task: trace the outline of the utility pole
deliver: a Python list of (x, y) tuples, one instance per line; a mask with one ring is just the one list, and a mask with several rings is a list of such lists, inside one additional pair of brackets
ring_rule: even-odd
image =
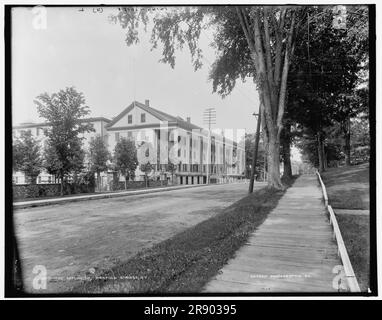
[(254, 151), (252, 159), (252, 164), (250, 181), (249, 188), (248, 192), (251, 193), (253, 192), (254, 182), (256, 170), (257, 158), (258, 153), (259, 137), (260, 133), (261, 115), (261, 105), (260, 103), (259, 109), (259, 113), (257, 114), (254, 113), (253, 115), (257, 116), (257, 124), (255, 140)]
[(264, 170), (263, 181), (265, 182), (267, 179), (266, 175), (267, 171), (267, 152), (264, 152)]
[(208, 125), (208, 136), (207, 151), (207, 155), (206, 174), (206, 183), (209, 184), (209, 176), (210, 178), (209, 169), (210, 157), (211, 157), (210, 153), (211, 145), (211, 126), (212, 124), (216, 124), (216, 112), (215, 108), (206, 108), (203, 114), (203, 123)]

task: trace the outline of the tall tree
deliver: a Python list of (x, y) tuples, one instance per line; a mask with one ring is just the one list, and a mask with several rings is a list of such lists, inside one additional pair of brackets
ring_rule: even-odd
[(284, 125), (283, 130), (282, 130), (280, 139), (281, 141), (281, 157), (284, 165), (283, 178), (289, 179), (292, 178), (291, 154), (291, 150), (292, 136), (291, 127), (292, 127), (290, 122), (284, 121)]
[(283, 188), (280, 178), (280, 137), (283, 127), (283, 120), (286, 102), (287, 92), (287, 83), (290, 64), (292, 60), (294, 51), (297, 32), (304, 17), (304, 10), (298, 7), (268, 7), (266, 6), (262, 8), (254, 7), (249, 8), (245, 7), (237, 7), (236, 9), (251, 53), (251, 57), (256, 70), (256, 83), (258, 87), (263, 106), (262, 118), (264, 119), (264, 125), (263, 129), (264, 137), (268, 145), (268, 186), (276, 188)]
[[(202, 52), (198, 43), (202, 31), (208, 27), (213, 27), (215, 31), (214, 38), (216, 43), (222, 42), (228, 31), (233, 44), (234, 50), (238, 51), (237, 46), (245, 48), (240, 55), (241, 60), (250, 63), (232, 71), (234, 78), (228, 82), (228, 88), (234, 86), (235, 75), (241, 75), (243, 69), (249, 69), (251, 73), (256, 73), (255, 81), (264, 104), (264, 111), (262, 117), (266, 125), (264, 135), (268, 144), (268, 187), (283, 188), (280, 178), (279, 163), (280, 137), (285, 106), (286, 88), (289, 66), (292, 59), (296, 35), (304, 15), (300, 7), (291, 6), (277, 7), (257, 6), (221, 7), (205, 6), (203, 7), (191, 7), (173, 8), (154, 13), (151, 40), (154, 49), (160, 42), (163, 46), (161, 62), (175, 66), (175, 51), (187, 45), (190, 51), (193, 65), (196, 71), (202, 64)], [(127, 8), (111, 18), (116, 22), (120, 23), (123, 28), (127, 29), (126, 44), (131, 45), (139, 42), (139, 34), (140, 24), (144, 23), (145, 31), (150, 19), (149, 11), (139, 7), (134, 10)], [(225, 56), (225, 61), (233, 60), (229, 57), (232, 51), (220, 48), (219, 55)], [(231, 32), (234, 28), (238, 32)]]
[(14, 140), (13, 151), (13, 160), (14, 170), (23, 172), (30, 182), (35, 185), (37, 176), (39, 175), (42, 170), (43, 166), (43, 162), (40, 153), (40, 146), (38, 141), (34, 139), (30, 131), (22, 131), (20, 136)]
[(63, 194), (63, 185), (65, 180), (72, 174), (80, 172), (83, 168), (84, 152), (82, 148), (82, 139), (81, 134), (87, 132), (94, 131), (92, 124), (84, 122), (84, 117), (90, 113), (88, 106), (86, 106), (84, 96), (73, 87), (69, 87), (51, 95), (44, 93), (38, 96), (35, 101), (39, 115), (47, 121), (49, 128), (45, 129), (45, 135), (47, 136), (45, 158), (46, 167), (48, 171), (59, 179), (61, 183), (61, 194)]
[(365, 90), (358, 90), (360, 82), (367, 83), (359, 73), (367, 69), (368, 27), (367, 7), (347, 6), (347, 19), (346, 28), (342, 29), (334, 28), (332, 7), (311, 7), (308, 11), (309, 16), (306, 33), (299, 34), (295, 54), (294, 62), (291, 66), (291, 73), (288, 83), (288, 89), (289, 95), (287, 109), (290, 121), (299, 123), (305, 127), (305, 134), (309, 133), (316, 142), (317, 164), (320, 171), (325, 170), (327, 162), (327, 151), (333, 150), (335, 144), (329, 141), (333, 139), (331, 126), (339, 126), (337, 132), (342, 134), (344, 142), (343, 149), (347, 163), (350, 164), (350, 119), (361, 112), (366, 113), (368, 108)]
[(134, 142), (127, 138), (122, 137), (118, 142), (115, 147), (114, 152), (114, 158), (115, 168), (124, 176), (125, 180), (125, 189), (127, 189), (127, 180), (134, 177), (135, 171), (138, 165), (137, 152)]
[(100, 176), (101, 172), (108, 170), (107, 162), (111, 157), (110, 153), (104, 140), (102, 136), (97, 135), (94, 139), (90, 141), (89, 148), (89, 152), (88, 150), (89, 155), (90, 169), (97, 174), (97, 186), (99, 190), (101, 185)]

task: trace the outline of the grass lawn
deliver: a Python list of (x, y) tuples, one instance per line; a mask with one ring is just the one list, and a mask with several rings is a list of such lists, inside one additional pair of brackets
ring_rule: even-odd
[[(84, 281), (78, 286), (72, 289), (72, 292), (81, 293), (161, 293), (200, 292), (204, 286), (228, 261), (240, 247), (244, 245), (250, 234), (263, 223), (269, 213), (275, 207), (285, 191), (278, 191), (262, 188), (236, 202), (215, 216), (196, 225), (148, 249), (142, 251), (132, 258), (115, 266), (109, 270), (105, 270), (96, 274), (89, 275), (89, 281)], [(289, 186), (294, 182), (290, 181), (285, 183)]]
[[(355, 210), (360, 209), (369, 210), (370, 203), (369, 196), (369, 165), (362, 164), (362, 165), (329, 169), (321, 175), (326, 187), (330, 204), (336, 212), (336, 209), (344, 209)], [(369, 286), (370, 248), (370, 220), (369, 215), (341, 214), (336, 213), (339, 226), (355, 273), (359, 284), (362, 291), (366, 291)]]
[(329, 203), (333, 208), (344, 209), (369, 209), (370, 202), (369, 197), (369, 164), (363, 164), (355, 166), (335, 168), (330, 168), (325, 172), (321, 174), (327, 190)]
[(369, 216), (342, 214), (336, 214), (337, 219), (351, 262), (359, 284), (361, 291), (367, 291), (369, 284), (369, 275), (370, 273), (369, 268), (370, 252), (369, 223)]

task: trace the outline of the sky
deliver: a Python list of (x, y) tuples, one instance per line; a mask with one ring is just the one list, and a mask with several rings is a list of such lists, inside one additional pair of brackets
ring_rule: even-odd
[(175, 116), (190, 117), (194, 124), (203, 126), (203, 111), (207, 108), (215, 107), (217, 116), (215, 128), (236, 129), (244, 129), (248, 132), (255, 132), (256, 120), (252, 114), (259, 109), (258, 95), (253, 82), (250, 78), (244, 83), (238, 81), (236, 88), (229, 96), (223, 99), (217, 94), (212, 92), (212, 83), (207, 80), (210, 66), (217, 56), (214, 49), (210, 47), (212, 32), (207, 30), (201, 34), (200, 45), (204, 55), (203, 68), (195, 72), (192, 65), (190, 55), (187, 50), (178, 53), (174, 70), (167, 64), (160, 63), (161, 49), (150, 50), (149, 35), (142, 33), (139, 45), (128, 47), (125, 42), (125, 30), (118, 25), (110, 23), (108, 18), (111, 13), (117, 13), (117, 8), (103, 8), (103, 12), (98, 12), (92, 8), (67, 8), (47, 8), (46, 21), (46, 29), (40, 19), (40, 12), (28, 8), (12, 8), (12, 116), (14, 125), (24, 122), (44, 121), (38, 118), (36, 107), (33, 101), (39, 94), (46, 92), (51, 94), (72, 85), (84, 95), (93, 116), (115, 117), (134, 100), (143, 102), (148, 98), (151, 106)]

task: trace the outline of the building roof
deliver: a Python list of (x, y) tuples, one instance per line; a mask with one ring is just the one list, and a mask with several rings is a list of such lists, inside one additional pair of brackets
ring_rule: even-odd
[(194, 129), (202, 129), (202, 128), (191, 123), (192, 122), (185, 121), (179, 117), (175, 117), (159, 110), (146, 105), (141, 103), (137, 101), (134, 101), (127, 107), (107, 125), (107, 128), (112, 127), (116, 123), (128, 113), (136, 106), (140, 108), (157, 118), (161, 121), (166, 121), (174, 125), (176, 125), (183, 129), (190, 131)]
[[(51, 124), (47, 122), (37, 123), (27, 122), (29, 123), (21, 123), (18, 125), (13, 126), (13, 129), (21, 129), (28, 128), (41, 127), (48, 126)], [(104, 121), (110, 124), (111, 120), (104, 117), (91, 117), (89, 118), (81, 119), (81, 122), (89, 122)]]

